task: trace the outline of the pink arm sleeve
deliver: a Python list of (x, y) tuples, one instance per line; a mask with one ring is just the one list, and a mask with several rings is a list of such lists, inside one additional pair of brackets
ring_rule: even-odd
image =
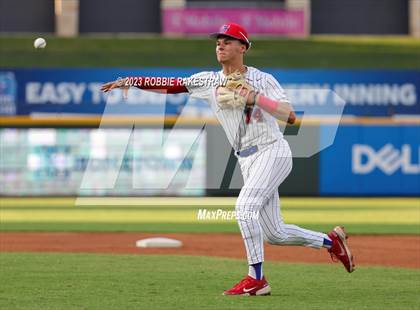
[(287, 123), (292, 124), (296, 121), (296, 116), (294, 112), (288, 103), (284, 102), (276, 101), (269, 98), (260, 94), (257, 94), (255, 100), (256, 105), (257, 105), (280, 120), (287, 121)]

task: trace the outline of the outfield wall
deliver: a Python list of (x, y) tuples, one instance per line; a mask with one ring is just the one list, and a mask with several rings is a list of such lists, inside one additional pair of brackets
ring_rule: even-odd
[[(241, 177), (233, 152), (206, 102), (190, 99), (186, 94), (166, 95), (131, 89), (125, 101), (119, 89), (106, 96), (98, 90), (102, 82), (121, 76), (188, 76), (202, 69), (149, 68), (144, 69), (3, 69), (0, 73), (0, 123), (1, 127), (0, 194), (9, 195), (230, 195), (237, 194), (242, 184)], [(283, 195), (400, 195), (419, 196), (420, 161), (419, 157), (420, 133), (420, 75), (418, 71), (292, 70), (266, 69), (282, 83), (300, 115), (300, 122), (294, 126), (281, 126), (294, 154), (294, 169), (280, 189)], [(91, 171), (90, 177), (85, 179), (86, 171)], [(310, 145), (311, 151), (304, 152)]]

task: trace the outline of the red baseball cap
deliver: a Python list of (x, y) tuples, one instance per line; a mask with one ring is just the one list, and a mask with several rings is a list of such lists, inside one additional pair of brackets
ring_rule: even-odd
[(248, 34), (246, 30), (240, 25), (235, 23), (226, 23), (220, 27), (219, 32), (214, 33), (210, 34), (210, 37), (215, 38), (219, 36), (225, 36), (233, 38), (243, 42), (246, 46), (248, 50), (251, 45), (251, 43), (248, 38)]

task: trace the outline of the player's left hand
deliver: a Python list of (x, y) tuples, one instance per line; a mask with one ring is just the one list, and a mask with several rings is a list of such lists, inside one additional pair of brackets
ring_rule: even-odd
[(244, 108), (244, 107), (246, 103), (246, 98), (241, 96), (237, 96), (235, 92), (235, 91), (232, 90), (226, 87), (219, 87), (217, 90), (217, 102), (218, 106), (222, 109), (229, 109)]

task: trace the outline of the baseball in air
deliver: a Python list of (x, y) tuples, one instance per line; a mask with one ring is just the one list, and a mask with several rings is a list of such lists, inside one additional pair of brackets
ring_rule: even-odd
[(47, 43), (46, 44), (46, 40), (43, 38), (37, 38), (34, 42), (34, 47), (37, 49), (41, 48), (45, 48)]

